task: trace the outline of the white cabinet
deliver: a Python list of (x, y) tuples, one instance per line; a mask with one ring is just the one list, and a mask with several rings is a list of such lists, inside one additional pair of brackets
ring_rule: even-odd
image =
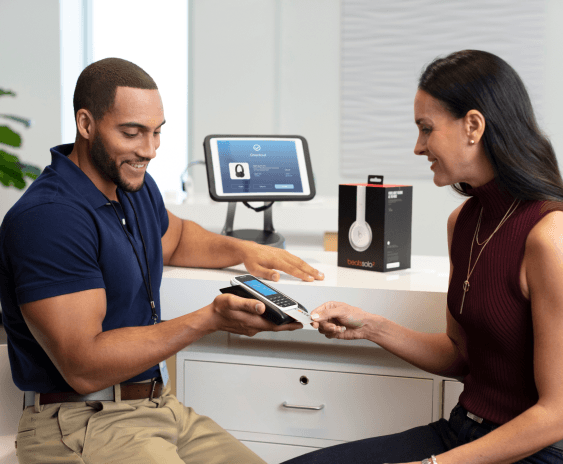
[[(218, 332), (202, 338), (177, 355), (177, 397), (199, 413), (208, 415), (271, 464), (279, 463), (312, 450), (363, 438), (397, 432), (438, 420), (449, 407), (450, 390), (443, 377), (424, 373), (366, 340), (330, 340), (315, 331), (299, 330), (292, 332), (262, 332), (251, 338)], [(337, 267), (337, 253), (301, 250), (290, 250), (325, 274), (325, 280), (308, 283), (284, 274), (275, 286), (311, 309), (329, 300), (344, 301), (374, 314), (379, 314), (403, 326), (426, 333), (445, 332), (449, 261), (447, 257), (412, 256), (411, 269), (386, 273), (380, 273)], [(207, 305), (231, 279), (232, 275), (245, 272), (243, 265), (219, 270), (165, 267), (161, 289), (162, 319), (172, 319)]]
[(464, 387), (463, 383), (457, 381), (449, 380), (443, 380), (443, 391), (442, 402), (443, 408), (442, 417), (448, 419), (453, 408), (458, 402), (459, 397), (462, 392)]
[(8, 356), (8, 349), (6, 344), (0, 344), (0, 394), (1, 398), (0, 403), (0, 462), (4, 464), (14, 464), (18, 462), (16, 456), (15, 441), (19, 420), (22, 413), (23, 399), (23, 393), (13, 384)]
[(225, 429), (343, 441), (349, 441), (402, 431), (409, 427), (426, 424), (432, 420), (432, 380), (380, 376), (376, 375), (333, 372), (276, 367), (184, 360), (184, 391), (189, 403), (197, 406), (197, 412), (211, 417)]
[(309, 368), (293, 367), (291, 361), (278, 358), (247, 358), (236, 355), (184, 351), (179, 353), (182, 400), (200, 414), (207, 415), (247, 445), (269, 463), (278, 463), (290, 458), (325, 446), (402, 431), (412, 427), (427, 424), (433, 420), (433, 379), (379, 375), (364, 368), (362, 372), (340, 372), (330, 363), (311, 362)]

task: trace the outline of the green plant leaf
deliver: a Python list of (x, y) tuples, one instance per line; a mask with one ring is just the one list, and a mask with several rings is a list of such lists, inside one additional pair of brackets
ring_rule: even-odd
[[(41, 174), (41, 169), (36, 166), (20, 162), (18, 157), (5, 151), (0, 148), (0, 183), (8, 187), (13, 186), (19, 189), (24, 189), (26, 186), (25, 176), (34, 180)], [(17, 148), (21, 146), (22, 140), (20, 135), (7, 126), (0, 126), (0, 144), (2, 144)], [(27, 127), (31, 127), (31, 120), (14, 115), (0, 114), (1, 118), (9, 119), (22, 124)], [(0, 88), (0, 96), (17, 96), (14, 92), (5, 90)]]
[(19, 166), (19, 161), (17, 157), (2, 150), (0, 150), (0, 182), (6, 186), (12, 185), (19, 189), (25, 188), (26, 184), (21, 170)]
[(21, 163), (17, 163), (20, 165), (22, 174), (34, 180), (40, 175), (42, 171), (39, 167), (32, 165)]
[(0, 97), (3, 96), (16, 96), (16, 94), (15, 93), (11, 91), (7, 91), (3, 89), (0, 88)]
[(23, 189), (26, 184), (24, 178), (24, 176), (34, 180), (41, 174), (41, 170), (38, 166), (22, 163), (20, 162), (17, 156), (6, 152), (0, 149), (0, 183), (1, 183), (7, 186), (13, 185), (19, 189)]
[(0, 126), (0, 143), (2, 143), (16, 148), (21, 146), (21, 136), (15, 132), (7, 126)]
[(7, 187), (13, 186), (21, 190), (25, 188), (26, 184), (25, 181), (22, 175), (21, 179), (4, 173), (1, 165), (0, 167), (0, 183), (1, 183)]
[(6, 152), (0, 149), (0, 165), (4, 164), (5, 165), (10, 164), (14, 164), (19, 163), (19, 158), (15, 155)]
[(19, 159), (15, 156), (0, 150), (0, 168), (2, 168), (4, 172), (17, 177), (21, 176), (21, 169), (19, 165)]
[(32, 123), (32, 120), (25, 118), (17, 116), (4, 114), (0, 114), (0, 117), (12, 120), (22, 124), (27, 128), (31, 127)]

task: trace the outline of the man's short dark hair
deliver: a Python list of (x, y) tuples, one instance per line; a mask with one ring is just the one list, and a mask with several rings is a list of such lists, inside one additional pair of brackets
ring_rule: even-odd
[(116, 90), (118, 86), (142, 89), (157, 89), (156, 83), (143, 69), (131, 62), (120, 58), (106, 58), (93, 63), (86, 67), (79, 76), (76, 86), (73, 100), (75, 120), (78, 110), (85, 108), (90, 111), (96, 121), (102, 119), (106, 112), (112, 108), (115, 98)]

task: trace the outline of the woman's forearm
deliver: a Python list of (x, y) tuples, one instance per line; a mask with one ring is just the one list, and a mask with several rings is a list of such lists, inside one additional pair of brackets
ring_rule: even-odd
[(452, 339), (445, 333), (436, 334), (419, 332), (403, 327), (396, 323), (377, 315), (370, 315), (368, 324), (369, 330), (366, 326), (366, 338), (413, 365), (423, 370), (434, 374), (451, 377), (462, 377), (468, 373), (468, 367), (460, 351)]

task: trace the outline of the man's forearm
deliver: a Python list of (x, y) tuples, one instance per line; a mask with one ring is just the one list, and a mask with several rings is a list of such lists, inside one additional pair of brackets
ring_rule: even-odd
[(243, 259), (243, 250), (245, 245), (244, 241), (237, 239), (210, 232), (193, 222), (188, 220), (182, 220), (182, 231), (178, 245), (167, 264), (173, 266), (211, 268), (224, 268), (242, 263)]
[(96, 336), (86, 352), (66, 357), (68, 362), (74, 364), (58, 369), (64, 372), (72, 372), (72, 377), (64, 379), (78, 392), (84, 394), (100, 390), (112, 385), (125, 381), (138, 375), (173, 355), (187, 346), (213, 331), (210, 325), (206, 307), (201, 310), (164, 322), (149, 326), (120, 328), (100, 333)]

